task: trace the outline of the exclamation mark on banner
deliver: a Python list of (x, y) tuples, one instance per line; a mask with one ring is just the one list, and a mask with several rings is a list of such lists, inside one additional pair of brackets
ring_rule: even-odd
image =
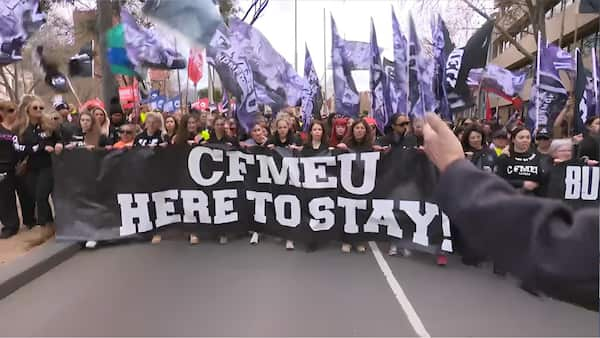
[(444, 239), (443, 239), (441, 247), (442, 250), (448, 252), (453, 252), (452, 243), (451, 238), (450, 223), (448, 216), (440, 210), (442, 219), (442, 230)]

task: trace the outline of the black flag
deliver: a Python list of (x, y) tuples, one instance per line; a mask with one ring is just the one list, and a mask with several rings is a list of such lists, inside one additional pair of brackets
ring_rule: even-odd
[(77, 54), (70, 58), (69, 63), (69, 75), (73, 77), (77, 76), (84, 77), (93, 77), (94, 67), (94, 48), (93, 39), (87, 43), (87, 44), (83, 46)]
[(579, 8), (579, 13), (600, 13), (600, 0), (581, 0)]
[(488, 52), (491, 41), (491, 35), (494, 25), (491, 19), (474, 33), (463, 48), (454, 49), (447, 58), (446, 67), (446, 76), (445, 83), (451, 112), (457, 112), (468, 108), (474, 104), (471, 95), (467, 82), (468, 75), (470, 70), (476, 68), (483, 68), (487, 63)]
[(584, 67), (582, 58), (581, 57), (581, 51), (577, 49), (576, 57), (577, 67), (574, 91), (575, 98), (574, 111), (574, 126), (576, 134), (582, 133), (585, 129), (584, 125), (589, 115), (588, 108), (588, 102), (592, 98), (588, 97), (589, 92), (586, 89), (587, 79), (586, 75), (587, 71)]

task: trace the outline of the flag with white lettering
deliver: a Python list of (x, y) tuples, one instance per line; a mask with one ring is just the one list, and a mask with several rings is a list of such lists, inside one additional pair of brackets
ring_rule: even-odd
[(386, 107), (386, 95), (387, 89), (385, 88), (386, 76), (382, 64), (373, 20), (371, 17), (371, 62), (370, 75), (371, 105), (371, 114), (376, 122), (377, 128), (383, 135), (384, 129), (388, 123), (389, 117)]
[(434, 65), (434, 69), (433, 88), (436, 99), (438, 103), (438, 111), (441, 117), (448, 121), (452, 120), (445, 84), (445, 74), (447, 58), (454, 48), (454, 45), (451, 40), (450, 35), (446, 26), (440, 15), (438, 13), (432, 21), (432, 38), (435, 64)]
[(258, 105), (254, 83), (253, 72), (246, 58), (232, 43), (230, 37), (230, 33), (225, 25), (217, 30), (207, 50), (207, 60), (209, 64), (213, 65), (218, 74), (224, 88), (240, 100), (237, 109), (237, 117), (241, 125), (247, 133), (249, 132), (258, 115)]
[[(247, 60), (253, 72), (253, 76), (256, 88), (261, 91), (265, 95), (258, 95), (259, 103), (271, 105), (277, 110), (286, 106), (296, 106), (298, 101), (301, 99), (304, 86), (304, 79), (298, 75), (291, 64), (273, 48), (271, 44), (261, 32), (252, 26), (234, 17), (229, 19), (230, 35), (231, 43)], [(264, 100), (260, 99), (266, 96)]]
[(468, 75), (470, 70), (474, 68), (482, 68), (486, 66), (488, 52), (491, 41), (491, 34), (493, 30), (493, 20), (490, 20), (481, 27), (475, 33), (468, 41), (464, 47), (454, 49), (450, 54), (446, 63), (446, 75), (445, 84), (451, 112), (459, 112), (473, 106), (474, 104), (472, 95), (467, 84)]
[(392, 114), (402, 113), (407, 114), (411, 111), (408, 105), (408, 52), (407, 39), (401, 31), (394, 11), (392, 7), (393, 48), (394, 46), (394, 76), (390, 82), (391, 110)]
[(304, 131), (308, 131), (312, 122), (313, 116), (319, 116), (322, 104), (323, 104), (323, 97), (317, 74), (310, 54), (307, 46), (305, 46), (305, 55), (304, 72), (305, 84), (303, 90), (301, 112), (302, 110), (302, 123)]
[(351, 64), (345, 57), (345, 41), (339, 37), (333, 16), (331, 16), (332, 44), (332, 55), (333, 77), (335, 100), (335, 111), (339, 114), (357, 119), (359, 112), (359, 106), (360, 98), (351, 73), (352, 69)]
[(433, 79), (434, 65), (433, 60), (424, 54), (421, 47), (412, 16), (409, 16), (409, 96), (410, 111), (409, 115), (423, 118), (426, 112), (433, 112), (436, 107), (436, 103), (435, 96), (433, 92)]

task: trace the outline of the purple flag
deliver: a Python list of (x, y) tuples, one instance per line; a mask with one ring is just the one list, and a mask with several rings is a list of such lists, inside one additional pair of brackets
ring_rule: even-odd
[[(536, 69), (536, 81), (531, 91), (530, 106), (528, 109), (528, 114), (527, 125), (530, 130), (534, 130), (543, 125), (548, 126), (553, 125), (555, 119), (565, 105), (568, 97), (568, 92), (559, 75), (559, 70), (564, 70), (571, 71), (575, 69), (575, 64), (573, 59), (570, 54), (553, 45), (546, 46), (545, 42), (538, 38), (538, 49), (540, 54), (538, 56), (538, 69)], [(539, 76), (539, 84), (537, 80)]]
[(307, 46), (305, 46), (306, 51), (305, 54), (304, 73), (305, 83), (303, 90), (302, 101), (302, 119), (304, 131), (309, 131), (313, 116), (320, 114), (320, 110), (323, 103), (323, 98), (319, 81), (312, 59)]
[(332, 42), (332, 56), (333, 76), (335, 99), (335, 111), (339, 114), (354, 118), (358, 118), (360, 98), (351, 74), (351, 64), (344, 55), (345, 45), (345, 41), (339, 37), (333, 16), (331, 16)]
[(436, 107), (435, 102), (435, 98), (432, 87), (433, 70), (433, 61), (425, 56), (422, 51), (412, 16), (409, 17), (410, 24), (409, 41), (409, 88), (410, 116), (424, 117), (425, 113), (433, 111)]
[(391, 110), (393, 114), (401, 113), (408, 114), (410, 110), (408, 106), (408, 55), (406, 38), (401, 31), (394, 11), (392, 7), (392, 21), (393, 35), (394, 57), (394, 77), (390, 82)]
[(253, 124), (256, 120), (258, 113), (257, 95), (254, 84), (253, 74), (249, 64), (245, 56), (232, 44), (227, 26), (222, 25), (216, 32), (207, 50), (207, 62), (214, 66), (225, 89), (232, 93), (239, 101), (237, 108), (237, 117), (241, 125), (246, 132), (250, 132)]
[(384, 89), (385, 81), (385, 74), (382, 67), (380, 54), (373, 20), (371, 17), (371, 39), (370, 43), (371, 47), (370, 87), (372, 99), (371, 102), (372, 116), (375, 120), (378, 128), (381, 133), (383, 133), (384, 129), (388, 122), (388, 116), (386, 110)]

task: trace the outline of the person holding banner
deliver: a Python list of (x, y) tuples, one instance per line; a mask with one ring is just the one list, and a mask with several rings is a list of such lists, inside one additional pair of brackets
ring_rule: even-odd
[(600, 116), (593, 116), (587, 120), (585, 124), (587, 132), (583, 139), (578, 146), (578, 157), (586, 157), (591, 160), (600, 161)]
[(164, 146), (169, 143), (164, 133), (163, 132), (162, 119), (159, 113), (150, 112), (146, 114), (145, 129), (141, 134), (137, 135), (134, 141), (134, 146), (146, 146), (153, 147), (159, 146)]
[[(361, 119), (356, 121), (351, 125), (349, 134), (345, 138), (343, 142), (337, 145), (337, 148), (343, 151), (364, 152), (373, 151), (372, 135), (373, 131), (369, 125), (364, 119)], [(352, 249), (352, 245), (347, 240), (343, 240), (341, 251), (348, 254)], [(360, 253), (366, 252), (366, 243), (356, 243), (356, 250)]]
[[(278, 115), (275, 121), (276, 132), (267, 143), (267, 147), (270, 149), (275, 149), (275, 147), (280, 147), (289, 149), (293, 151), (302, 149), (301, 142), (294, 134), (291, 128), (290, 121), (289, 117), (284, 114), (278, 114)], [(286, 250), (294, 250), (294, 242), (288, 239), (286, 242)]]
[(16, 179), (15, 170), (19, 154), (22, 148), (18, 141), (18, 137), (13, 129), (17, 120), (17, 113), (16, 105), (9, 101), (1, 101), (0, 106), (0, 195), (3, 201), (0, 205), (0, 222), (3, 226), (0, 235), (0, 239), (5, 239), (13, 236), (18, 233), (20, 224), (16, 202), (16, 187), (17, 183)]
[(543, 170), (542, 159), (539, 153), (531, 149), (531, 133), (525, 128), (519, 126), (511, 131), (511, 139), (509, 147), (509, 154), (503, 154), (497, 159), (496, 172), (499, 176), (503, 178), (513, 186), (526, 194), (538, 194), (541, 185), (543, 181)]
[[(499, 262), (510, 272), (527, 284), (549, 296), (580, 305), (597, 312), (599, 301), (598, 294), (598, 239), (599, 233), (598, 220), (600, 216), (597, 206), (574, 211), (563, 202), (518, 194), (507, 182), (476, 168), (466, 160), (460, 144), (446, 125), (436, 114), (428, 113), (424, 130), (426, 154), (442, 173), (435, 194), (437, 203), (460, 228), (466, 240), (480, 252), (490, 257), (495, 262)], [(511, 212), (498, 213), (498, 209)], [(472, 183), (465, 187), (464, 181)]]
[(177, 144), (181, 145), (186, 144), (192, 145), (198, 143), (199, 135), (197, 120), (197, 118), (193, 115), (188, 114), (183, 116), (178, 127), (177, 132), (170, 142), (173, 144)]

